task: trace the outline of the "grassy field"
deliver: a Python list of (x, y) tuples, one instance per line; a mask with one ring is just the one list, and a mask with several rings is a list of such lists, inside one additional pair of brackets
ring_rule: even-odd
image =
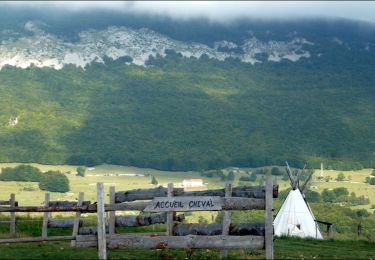
[[(274, 250), (276, 259), (374, 259), (375, 255), (375, 243), (363, 241), (336, 241), (334, 240), (322, 241), (306, 239), (288, 238), (280, 238), (275, 240), (275, 245)], [(97, 259), (97, 250), (94, 248), (85, 248), (81, 249), (71, 248), (69, 242), (51, 242), (47, 243), (37, 243), (0, 245), (0, 259)], [(114, 250), (108, 250), (108, 259), (187, 259), (190, 252), (191, 254), (191, 259), (217, 259), (220, 253), (216, 250), (193, 250), (192, 252), (181, 250), (131, 250), (118, 249)], [(230, 250), (228, 257), (230, 259), (264, 259), (264, 251), (236, 250)]]
[[(156, 186), (150, 184), (152, 175), (156, 177), (160, 186), (172, 182), (177, 186), (185, 179), (192, 178), (202, 178), (207, 189), (224, 187), (224, 182), (217, 178), (211, 178), (201, 177), (200, 172), (169, 172), (131, 167), (108, 165), (102, 165), (87, 169), (85, 177), (79, 177), (75, 174), (77, 166), (63, 165), (48, 165), (32, 164), (43, 171), (52, 170), (58, 170), (66, 174), (70, 181), (71, 189), (68, 193), (51, 193), (51, 200), (76, 200), (78, 192), (84, 191), (87, 200), (96, 201), (95, 194), (96, 190), (95, 186), (97, 182), (103, 182), (107, 191), (110, 185), (114, 185), (117, 191), (141, 188), (151, 188)], [(275, 258), (298, 259), (354, 258), (369, 259), (375, 259), (375, 244), (362, 240), (358, 241), (344, 240), (356, 236), (338, 234), (334, 237), (342, 239), (338, 241), (332, 240), (327, 241), (305, 240), (290, 238), (279, 238), (275, 240)], [(52, 257), (58, 259), (94, 259), (98, 256), (96, 249), (79, 249), (71, 248), (68, 242), (54, 242), (48, 243), (13, 244), (0, 245), (0, 259), (47, 259)], [(338, 187), (345, 187), (351, 192), (369, 197), (371, 201), (369, 205), (353, 207), (370, 209), (371, 205), (375, 203), (375, 188), (364, 183), (364, 179), (372, 172), (371, 168), (360, 171), (324, 171), (324, 175), (332, 178), (329, 182), (317, 180), (321, 172), (317, 170), (311, 184), (312, 189), (321, 192), (324, 188), (331, 189)], [(28, 182), (0, 182), (0, 200), (8, 199), (10, 193), (15, 193), (20, 205), (43, 205), (45, 191), (39, 190), (38, 183)], [(108, 259), (179, 259), (188, 257), (188, 253), (183, 250), (109, 250)], [(17, 214), (17, 236), (39, 236), (41, 232), (42, 214)], [(255, 259), (264, 258), (264, 251), (234, 250), (229, 253), (229, 258), (240, 259)], [(195, 212), (186, 216), (186, 222), (195, 223), (203, 219), (210, 221), (217, 216), (217, 212)], [(219, 255), (217, 250), (193, 250), (192, 259), (216, 259)], [(164, 225), (155, 225), (150, 227), (140, 228), (136, 230), (124, 229), (119, 232), (136, 232), (159, 231), (164, 230)], [(71, 229), (51, 229), (48, 235), (71, 235)], [(9, 237), (9, 224), (0, 224), (0, 237)], [(289, 181), (282, 181), (280, 176), (275, 179), (281, 190), (290, 188)], [(96, 221), (91, 214), (84, 214), (84, 225), (89, 225)], [(236, 175), (234, 185), (238, 184), (239, 177), (244, 175), (248, 169), (242, 169)], [(334, 181), (340, 172), (345, 175), (346, 180), (341, 182)], [(54, 213), (53, 218), (63, 218), (72, 213)], [(0, 168), (14, 167), (18, 164), (0, 164)], [(279, 209), (281, 201), (275, 199), (275, 208)], [(8, 219), (8, 215), (4, 214), (0, 219)], [(259, 185), (258, 181), (249, 185)]]
[[(362, 195), (370, 199), (370, 204), (366, 205), (356, 206), (352, 207), (353, 209), (358, 208), (363, 208), (370, 209), (371, 205), (375, 204), (375, 186), (372, 186), (364, 182), (366, 177), (371, 175), (372, 169), (362, 169), (364, 170), (352, 171), (346, 171), (324, 170), (324, 177), (328, 176), (333, 179), (328, 182), (313, 182), (312, 185), (317, 187), (317, 191), (321, 192), (325, 188), (329, 189), (333, 189), (339, 187), (343, 187), (347, 188), (349, 192), (355, 192), (357, 196)], [(341, 181), (339, 182), (335, 180), (335, 179), (339, 173), (343, 173), (345, 177), (345, 181)], [(320, 170), (315, 170), (315, 177), (320, 176)]]
[[(117, 191), (141, 188), (151, 188), (156, 186), (150, 184), (151, 176), (155, 176), (160, 185), (164, 186), (171, 181), (177, 186), (185, 179), (192, 178), (202, 178), (208, 189), (224, 187), (224, 182), (217, 178), (211, 178), (201, 177), (199, 172), (172, 172), (141, 168), (110, 165), (101, 165), (94, 168), (89, 168), (86, 172), (86, 177), (77, 177), (75, 174), (77, 166), (65, 165), (50, 165), (30, 164), (39, 168), (43, 171), (54, 170), (58, 170), (66, 174), (70, 181), (71, 190), (66, 193), (51, 192), (51, 200), (75, 200), (79, 191), (84, 191), (87, 200), (95, 201), (95, 186), (97, 182), (103, 182), (107, 190), (109, 186), (114, 185)], [(343, 187), (347, 188), (349, 192), (355, 192), (357, 196), (362, 195), (370, 199), (370, 204), (365, 206), (359, 207), (370, 209), (371, 205), (375, 203), (375, 187), (364, 183), (365, 178), (371, 174), (372, 169), (366, 169), (357, 171), (344, 171), (324, 170), (324, 177), (328, 176), (332, 178), (329, 182), (322, 181), (318, 181), (317, 178), (320, 174), (320, 170), (315, 170), (314, 178), (311, 182), (311, 188), (319, 192), (326, 188), (331, 189), (338, 187)], [(39, 189), (37, 183), (27, 182), (4, 182), (0, 181), (0, 199), (7, 199), (10, 193), (16, 193), (20, 205), (41, 205), (44, 200), (44, 192)], [(281, 177), (277, 177), (277, 182), (281, 191), (290, 188), (289, 181), (282, 181)], [(341, 171), (346, 177), (345, 181), (338, 182), (334, 180)], [(237, 185), (239, 177), (246, 174), (243, 172), (250, 169), (241, 169), (235, 179), (234, 184)], [(0, 163), (0, 168), (11, 167), (19, 165), (14, 163)], [(254, 185), (258, 185), (258, 182), (248, 184)]]

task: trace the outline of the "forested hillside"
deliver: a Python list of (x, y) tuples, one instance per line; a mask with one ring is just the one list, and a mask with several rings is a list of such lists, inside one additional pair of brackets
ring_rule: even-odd
[[(61, 70), (45, 67), (40, 68), (34, 66), (23, 68), (6, 65), (0, 70), (0, 162), (35, 162), (53, 164), (67, 163), (93, 165), (103, 163), (117, 164), (173, 170), (216, 168), (228, 166), (253, 166), (281, 164), (286, 160), (295, 166), (307, 159), (316, 168), (322, 160), (329, 167), (345, 169), (368, 167), (375, 167), (374, 137), (375, 122), (375, 31), (372, 24), (365, 25), (346, 21), (315, 21), (266, 23), (250, 21), (242, 21), (235, 26), (216, 25), (203, 21), (169, 23), (161, 19), (126, 19), (113, 16), (112, 25), (143, 27), (150, 25), (151, 29), (180, 41), (197, 42), (211, 46), (218, 40), (228, 40), (241, 44), (250, 28), (258, 39), (265, 41), (291, 39), (289, 34), (294, 32), (313, 43), (304, 47), (312, 56), (294, 61), (283, 59), (277, 62), (270, 62), (265, 55), (260, 53), (256, 58), (260, 61), (254, 64), (243, 62), (235, 58), (227, 58), (223, 61), (203, 55), (199, 58), (185, 57), (173, 50), (166, 51), (166, 56), (150, 57), (143, 67), (131, 63), (132, 59), (126, 56), (115, 60), (107, 57), (103, 63), (93, 62), (83, 68), (67, 64)], [(71, 24), (44, 17), (44, 30), (67, 39), (73, 39), (79, 31), (72, 30), (74, 19), (70, 19)], [(13, 16), (12, 32), (22, 28), (24, 22), (36, 17)], [(19, 35), (6, 31), (6, 22), (2, 27), (1, 40), (10, 37), (14, 40), (30, 33), (19, 30)], [(93, 28), (106, 27), (112, 23), (108, 15), (91, 24)], [(77, 30), (91, 28), (87, 21), (94, 21), (87, 16)], [(268, 28), (272, 28), (272, 32), (266, 33)]]

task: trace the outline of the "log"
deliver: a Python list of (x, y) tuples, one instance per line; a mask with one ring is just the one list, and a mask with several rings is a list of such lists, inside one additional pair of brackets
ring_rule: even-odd
[[(192, 249), (205, 248), (209, 249), (213, 248), (230, 249), (238, 249), (242, 248), (253, 249), (260, 249), (264, 247), (264, 236), (224, 236), (220, 235), (214, 236), (197, 236), (193, 235), (183, 236), (167, 236), (152, 234), (153, 235), (137, 234), (116, 234), (111, 236), (108, 236), (107, 243), (108, 248), (114, 249), (114, 248), (145, 249), (145, 248), (156, 249), (176, 248), (183, 249)], [(97, 247), (97, 236), (89, 235), (82, 236), (78, 235), (76, 238), (76, 247)]]
[[(219, 223), (205, 224), (179, 224), (174, 225), (173, 233), (175, 236), (198, 235), (218, 235), (222, 234), (223, 230), (223, 225)], [(260, 236), (264, 236), (265, 232), (265, 227), (263, 223), (243, 223), (239, 224), (230, 224), (229, 229), (229, 235), (234, 236), (242, 236), (251, 235)]]
[(25, 237), (21, 238), (5, 239), (0, 239), (0, 244), (15, 243), (35, 242), (51, 241), (73, 240), (77, 238), (74, 236), (51, 236), (49, 237)]
[[(155, 197), (167, 197), (167, 188), (160, 186), (153, 189), (137, 189), (126, 191), (122, 191), (116, 192), (115, 197), (115, 202), (120, 203), (128, 201), (143, 200), (149, 200)], [(235, 197), (258, 198), (265, 198), (265, 187), (259, 186), (252, 186), (250, 187), (244, 186), (233, 188), (232, 196)], [(175, 188), (173, 194), (174, 197), (183, 196), (216, 196), (225, 197), (225, 189), (208, 190), (200, 191), (186, 191), (182, 188)], [(278, 197), (278, 185), (273, 185), (273, 197), (276, 198)]]
[[(78, 201), (50, 201), (48, 205), (50, 207), (70, 207), (77, 206)], [(82, 205), (86, 206), (90, 204), (90, 201), (84, 201), (83, 200)]]
[[(96, 225), (91, 227), (80, 227), (78, 233), (80, 235), (96, 235), (98, 234)], [(106, 226), (106, 231), (107, 235), (109, 233), (108, 228), (108, 226)]]
[[(74, 225), (75, 220), (73, 219), (63, 219), (59, 220), (48, 220), (48, 227), (53, 228), (72, 228)], [(79, 225), (82, 225), (82, 220), (80, 220), (79, 223)]]
[[(164, 213), (158, 213), (147, 215), (136, 215), (120, 216), (116, 216), (115, 221), (116, 228), (117, 227), (130, 227), (145, 226), (160, 223), (165, 223), (167, 219), (167, 213), (162, 212)], [(174, 212), (173, 216), (173, 220), (176, 221), (181, 222), (183, 221), (185, 217), (183, 214), (177, 215)]]
[(0, 205), (10, 205), (10, 201), (8, 200), (0, 200)]

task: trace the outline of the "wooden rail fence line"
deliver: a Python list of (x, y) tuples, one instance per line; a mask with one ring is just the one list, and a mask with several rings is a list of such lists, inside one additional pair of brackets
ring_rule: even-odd
[[(167, 188), (141, 189), (116, 192), (114, 187), (110, 187), (109, 194), (109, 204), (105, 204), (104, 186), (102, 182), (97, 184), (97, 202), (84, 201), (84, 193), (79, 193), (78, 201), (50, 201), (50, 195), (46, 193), (44, 207), (22, 207), (17, 204), (13, 193), (9, 201), (0, 201), (0, 212), (10, 212), (14, 223), (11, 227), (11, 235), (15, 233), (15, 212), (39, 212), (43, 213), (42, 237), (0, 239), (0, 243), (9, 243), (71, 240), (71, 246), (79, 247), (97, 247), (99, 259), (107, 259), (107, 248), (177, 248), (194, 249), (199, 248), (220, 249), (220, 257), (227, 257), (228, 250), (241, 248), (256, 249), (266, 248), (266, 259), (273, 259), (273, 198), (278, 197), (278, 186), (272, 184), (272, 177), (268, 177), (266, 187), (232, 187), (232, 183), (226, 183), (225, 188), (221, 189), (201, 191), (185, 191), (180, 188), (175, 188), (169, 183)], [(223, 223), (200, 224), (194, 223), (189, 224), (183, 223), (185, 215), (176, 213), (188, 211), (223, 211)], [(265, 210), (265, 223), (249, 223), (231, 224), (231, 210)], [(167, 232), (116, 234), (116, 227), (134, 227), (152, 225), (158, 223), (165, 223)], [(97, 218), (97, 225), (93, 227), (84, 227), (81, 218), (81, 213), (95, 213)], [(48, 236), (48, 228), (62, 228), (73, 228), (72, 236)], [(75, 219), (53, 219), (51, 212), (75, 212)], [(148, 214), (116, 216), (116, 211), (142, 211)]]

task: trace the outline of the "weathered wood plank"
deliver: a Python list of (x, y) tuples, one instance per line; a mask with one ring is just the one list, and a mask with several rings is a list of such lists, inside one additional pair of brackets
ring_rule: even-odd
[(200, 196), (202, 197), (179, 197), (175, 198), (169, 197), (157, 197), (143, 210), (147, 212), (150, 211), (164, 212), (171, 211), (191, 211), (214, 210), (222, 210), (222, 198), (218, 197), (206, 197)]
[[(153, 189), (137, 189), (133, 190), (123, 191), (116, 192), (115, 197), (115, 202), (118, 203), (129, 201), (142, 200), (149, 200), (155, 197), (167, 197), (167, 189), (161, 186)], [(253, 186), (249, 187), (245, 186), (235, 187), (234, 186), (232, 196), (235, 197), (258, 198), (258, 199), (265, 198), (265, 187), (259, 186)], [(173, 195), (174, 197), (185, 196), (216, 196), (225, 197), (225, 190), (223, 189), (210, 190), (198, 191), (186, 191), (182, 188), (175, 188)], [(276, 198), (278, 197), (278, 184), (273, 187), (273, 197)]]
[[(47, 212), (45, 212), (43, 216), (42, 233), (42, 237), (45, 238), (48, 236), (48, 227), (49, 213)], [(48, 207), (50, 198), (50, 194), (49, 193), (45, 193), (45, 199), (44, 203), (45, 207)]]
[[(166, 235), (170, 235), (169, 236), (173, 235), (173, 211), (169, 211), (171, 212), (167, 212), (166, 230)], [(174, 186), (173, 188), (173, 183), (169, 183), (168, 185), (168, 189), (167, 194), (168, 198), (172, 198), (173, 196), (173, 192)]]
[[(91, 204), (86, 206), (58, 207), (37, 207), (33, 206), (25, 207), (0, 207), (0, 212), (72, 212), (91, 213), (95, 213), (97, 210), (97, 204)], [(234, 197), (230, 198), (219, 198), (223, 201), (222, 204), (222, 210), (242, 210), (263, 209), (264, 211), (265, 205), (265, 200), (263, 199), (245, 198)], [(152, 202), (127, 202), (129, 203), (109, 204), (105, 204), (105, 211), (119, 211), (144, 210)], [(165, 197), (161, 199), (169, 199)], [(191, 210), (197, 210), (196, 208)], [(181, 210), (175, 210), (178, 211), (183, 211)]]
[[(0, 207), (0, 212), (72, 212), (91, 213), (95, 213), (97, 210), (97, 204), (91, 204), (86, 206), (58, 207), (37, 207), (33, 206), (23, 207)], [(265, 205), (265, 200), (263, 199), (245, 198), (234, 197), (230, 198), (219, 198), (223, 201), (222, 204), (222, 210), (242, 210), (263, 209), (264, 211)], [(129, 203), (109, 204), (105, 204), (105, 211), (119, 211), (144, 210), (152, 202), (127, 202)], [(178, 211), (183, 211), (181, 210), (175, 210)], [(166, 197), (162, 198), (165, 199)]]
[[(116, 234), (110, 237), (112, 238), (107, 240), (108, 248), (116, 248), (143, 249), (148, 248), (152, 249), (179, 248), (185, 249), (212, 248), (235, 249), (245, 248), (250, 249), (260, 249), (264, 247), (264, 237), (260, 236), (224, 236), (220, 235), (216, 236), (194, 236), (194, 235), (175, 237), (177, 236), (162, 236), (154, 235), (148, 236), (137, 234)], [(96, 237), (91, 235), (92, 236), (77, 236), (77, 247), (95, 247), (97, 244)]]
[(272, 176), (269, 176), (266, 181), (266, 198), (265, 219), (265, 241), (266, 259), (274, 259), (273, 240), (273, 235), (274, 231), (273, 226), (273, 200), (272, 191), (273, 183)]
[[(97, 208), (96, 204), (90, 204), (90, 205), (78, 207), (77, 206), (69, 207), (60, 207), (32, 206), (28, 206), (18, 207), (20, 206), (12, 207), (0, 207), (0, 212), (74, 212), (91, 213), (95, 213)], [(139, 205), (122, 206), (119, 208), (129, 208), (129, 210), (136, 208), (140, 208), (142, 206), (138, 204)], [(116, 206), (111, 205), (113, 206), (108, 207), (108, 211), (112, 210), (116, 210)], [(147, 203), (142, 205), (145, 207)]]
[[(76, 214), (73, 225), (73, 229), (72, 236), (76, 236), (78, 233), (79, 228), (82, 224), (82, 222), (80, 218), (81, 214), (80, 212), (76, 212)], [(79, 192), (79, 195), (77, 205), (78, 207), (83, 205), (84, 200), (84, 194), (83, 192)], [(71, 242), (71, 246), (74, 247), (75, 245), (75, 240), (72, 240)]]
[[(48, 205), (48, 207), (72, 207), (77, 206), (77, 201), (50, 201)], [(90, 201), (83, 201), (81, 207), (82, 205), (86, 206), (90, 204)]]
[[(111, 211), (110, 213), (109, 211), (109, 218), (108, 222), (109, 230), (109, 234), (111, 235), (115, 234), (115, 224), (116, 220), (115, 211)], [(110, 186), (109, 201), (110, 204), (115, 204), (115, 188), (114, 186)]]
[[(177, 236), (196, 235), (221, 235), (223, 232), (223, 225), (219, 223), (201, 224), (187, 224), (179, 223), (174, 225), (173, 235)], [(263, 223), (241, 223), (239, 224), (230, 224), (228, 231), (228, 234), (234, 236), (243, 236), (247, 235), (264, 236), (265, 232), (265, 227)]]
[(106, 235), (105, 218), (104, 197), (104, 187), (103, 183), (97, 183), (97, 238), (98, 244), (97, 242), (98, 250), (98, 256), (100, 260), (105, 260), (107, 259), (106, 248)]
[(0, 244), (15, 243), (35, 242), (52, 241), (57, 241), (72, 240), (76, 238), (73, 236), (51, 236), (49, 237), (25, 237), (21, 238), (5, 239), (0, 239)]
[[(10, 215), (10, 233), (13, 237), (16, 233), (16, 217), (15, 212), (11, 212)], [(16, 205), (15, 195), (13, 192), (10, 197), (10, 207), (15, 207)]]
[[(222, 235), (225, 236), (229, 234), (229, 231), (231, 219), (231, 212), (229, 211), (224, 211), (223, 214), (224, 214), (223, 218), (222, 229)], [(226, 182), (225, 187), (225, 198), (227, 198), (231, 197), (232, 193), (232, 184), (228, 182)], [(220, 258), (226, 258), (228, 255), (228, 250), (226, 249), (222, 249), (220, 252)]]

